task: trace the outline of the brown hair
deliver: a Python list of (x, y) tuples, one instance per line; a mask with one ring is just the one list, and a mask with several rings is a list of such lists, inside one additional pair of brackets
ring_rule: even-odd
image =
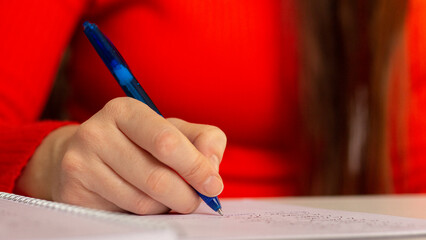
[(299, 4), (301, 51), (301, 105), (314, 155), (314, 164), (310, 192), (314, 194), (367, 193), (392, 192), (386, 132), (387, 126), (387, 104), (390, 57), (396, 43), (402, 32), (407, 3), (403, 0), (300, 0)]

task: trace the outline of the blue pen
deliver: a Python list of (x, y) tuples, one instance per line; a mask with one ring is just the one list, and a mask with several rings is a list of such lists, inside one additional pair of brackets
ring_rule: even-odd
[[(103, 61), (126, 94), (128, 96), (141, 101), (146, 104), (161, 116), (162, 116), (158, 109), (154, 104), (142, 87), (130, 71), (129, 67), (118, 51), (111, 42), (98, 28), (96, 24), (86, 22), (83, 24), (84, 28), (84, 32), (91, 43)], [(221, 215), (223, 215), (221, 205), (217, 197), (208, 197), (195, 190), (201, 198), (208, 206)]]

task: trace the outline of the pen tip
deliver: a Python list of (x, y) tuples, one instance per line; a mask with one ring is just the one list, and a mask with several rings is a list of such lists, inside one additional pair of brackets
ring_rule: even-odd
[(218, 209), (217, 211), (222, 217), (223, 215), (222, 209)]

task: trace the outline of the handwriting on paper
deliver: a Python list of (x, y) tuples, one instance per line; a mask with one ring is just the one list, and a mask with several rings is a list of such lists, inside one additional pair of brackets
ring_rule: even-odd
[(224, 239), (277, 238), (283, 239), (290, 238), (304, 238), (308, 239), (329, 238), (362, 238), (367, 237), (413, 235), (426, 234), (426, 220), (403, 218), (381, 215), (310, 208), (288, 205), (274, 204), (269, 202), (236, 200), (223, 202), (224, 216), (219, 216), (203, 205), (194, 214), (184, 215), (175, 214), (156, 216), (151, 216), (174, 224), (183, 229), (182, 233), (184, 238), (191, 239), (202, 237), (208, 239)]

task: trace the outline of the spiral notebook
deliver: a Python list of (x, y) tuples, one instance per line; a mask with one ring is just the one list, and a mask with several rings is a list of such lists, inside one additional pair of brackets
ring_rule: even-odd
[(150, 219), (149, 220), (135, 215), (116, 213), (91, 209), (60, 203), (37, 199), (6, 193), (0, 192), (0, 239), (14, 240), (15, 239), (72, 239), (84, 240), (93, 239), (127, 239), (172, 240), (177, 239), (176, 231), (173, 227), (167, 224)]
[(143, 216), (107, 212), (26, 197), (0, 192), (0, 239), (85, 239), (105, 239), (109, 240), (118, 239), (153, 239), (164, 240), (173, 239), (194, 240), (199, 239), (210, 240), (225, 239), (229, 240), (244, 239), (371, 239), (397, 238), (426, 239), (426, 220), (365, 213), (330, 210), (272, 203), (265, 201), (239, 199), (222, 201), (224, 216), (217, 215), (203, 203), (194, 213), (185, 215), (179, 214), (171, 214)]

